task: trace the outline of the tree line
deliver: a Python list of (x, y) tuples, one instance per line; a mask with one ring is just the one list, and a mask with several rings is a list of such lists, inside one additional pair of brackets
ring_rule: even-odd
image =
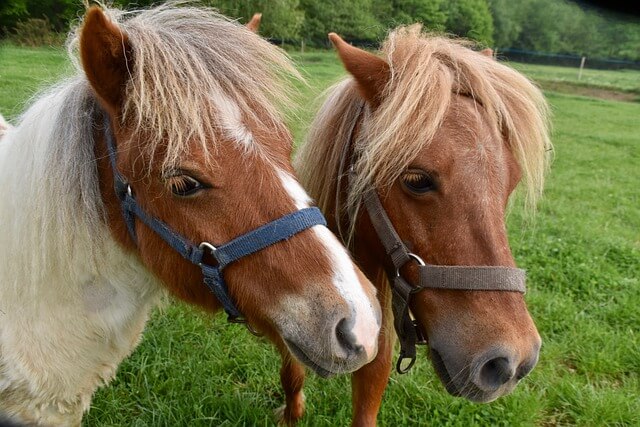
[[(450, 33), (476, 40), (482, 45), (491, 47), (528, 49), (541, 52), (574, 54), (595, 57), (640, 60), (640, 23), (615, 14), (587, 8), (566, 0), (303, 0), (203, 0), (198, 3), (215, 7), (225, 14), (245, 22), (256, 12), (263, 12), (261, 34), (273, 39), (319, 46), (326, 45), (327, 32), (334, 31), (351, 40), (369, 41), (373, 44), (381, 40), (389, 29), (398, 25), (420, 22), (433, 31)], [(48, 25), (53, 31), (64, 32), (84, 11), (82, 0), (4, 0), (0, 6), (0, 34), (6, 37), (17, 31), (22, 23), (30, 19), (43, 19), (39, 25)], [(156, 0), (112, 0), (116, 6), (128, 8), (149, 6), (160, 2)]]

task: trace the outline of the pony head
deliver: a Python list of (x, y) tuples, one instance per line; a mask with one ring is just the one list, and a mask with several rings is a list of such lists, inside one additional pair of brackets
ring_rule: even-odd
[[(392, 223), (408, 250), (430, 264), (449, 266), (516, 266), (507, 239), (505, 216), (509, 197), (522, 179), (532, 203), (541, 192), (549, 144), (546, 103), (540, 91), (522, 75), (488, 57), (471, 50), (465, 42), (421, 34), (420, 25), (393, 30), (382, 48), (383, 58), (351, 46), (334, 34), (329, 36), (351, 77), (331, 89), (298, 160), (303, 181), (326, 215), (334, 214), (332, 226), (346, 231), (358, 263), (372, 279), (396, 274), (366, 212), (361, 208), (363, 195), (371, 188), (375, 188)], [(410, 308), (427, 338), (433, 365), (450, 393), (485, 403), (509, 392), (537, 363), (541, 340), (520, 292), (433, 289), (427, 288), (412, 296)], [(351, 178), (338, 189), (335, 176), (346, 153), (352, 167)], [(411, 264), (402, 274), (417, 284), (417, 269)]]
[[(128, 181), (134, 198), (145, 212), (192, 242), (224, 243), (285, 215), (310, 206), (311, 201), (296, 179), (290, 163), (292, 139), (277, 108), (288, 102), (285, 77), (297, 74), (284, 54), (252, 32), (205, 9), (163, 6), (131, 15), (94, 7), (89, 10), (77, 37), (82, 66), (90, 87), (111, 125), (105, 130), (98, 114), (95, 134), (100, 190), (112, 235), (125, 249), (136, 254), (147, 268), (178, 298), (209, 310), (217, 310), (221, 305), (203, 283), (202, 271), (170, 248), (159, 235), (141, 221), (134, 222), (135, 240), (130, 235), (113, 188), (114, 177), (104, 133), (111, 131), (115, 145), (116, 169)], [(282, 347), (287, 346), (297, 358), (320, 374), (327, 375), (354, 370), (376, 356), (380, 314), (373, 287), (353, 263), (346, 251), (325, 226), (317, 225), (229, 265), (223, 272), (229, 295), (252, 326)]]

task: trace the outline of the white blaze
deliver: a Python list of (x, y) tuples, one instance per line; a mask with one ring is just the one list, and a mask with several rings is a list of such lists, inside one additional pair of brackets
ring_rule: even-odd
[[(363, 346), (368, 355), (371, 359), (377, 350), (377, 339), (380, 326), (374, 309), (369, 298), (364, 292), (350, 256), (332, 232), (325, 226), (318, 225), (311, 228), (327, 251), (328, 256), (334, 267), (332, 282), (339, 293), (349, 304), (355, 317), (355, 321), (352, 331), (357, 339), (359, 344)], [(302, 209), (310, 206), (311, 198), (297, 181), (289, 174), (279, 169), (278, 173), (285, 189), (293, 200), (297, 209)]]
[(237, 103), (225, 95), (220, 94), (220, 98), (216, 106), (219, 111), (221, 124), (224, 132), (227, 137), (237, 142), (244, 150), (248, 150), (254, 146), (254, 139), (251, 132), (244, 123), (241, 111)]

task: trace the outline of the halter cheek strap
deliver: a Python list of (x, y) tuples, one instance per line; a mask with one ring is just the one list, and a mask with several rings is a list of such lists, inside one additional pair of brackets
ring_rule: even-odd
[[(203, 242), (198, 245), (171, 229), (169, 225), (150, 215), (142, 208), (136, 200), (129, 184), (117, 168), (116, 161), (117, 153), (108, 115), (104, 112), (105, 138), (114, 178), (114, 190), (121, 204), (122, 214), (132, 239), (137, 245), (136, 219), (140, 220), (182, 257), (201, 268), (204, 283), (222, 305), (231, 323), (247, 323), (229, 294), (223, 275), (223, 269), (230, 264), (279, 242), (286, 240), (303, 231), (316, 225), (326, 226), (326, 221), (320, 210), (316, 207), (304, 208), (263, 225), (220, 246), (215, 246), (208, 242)], [(204, 254), (209, 254), (217, 263), (207, 265)]]
[[(507, 291), (525, 293), (525, 271), (521, 269), (501, 266), (450, 266), (426, 264), (420, 257), (410, 252), (397, 233), (382, 204), (375, 190), (371, 190), (363, 196), (363, 203), (372, 224), (396, 272), (394, 277), (389, 277), (392, 286), (392, 302), (394, 317), (394, 325), (401, 347), (396, 369), (400, 373), (406, 373), (416, 361), (416, 344), (426, 344), (426, 340), (416, 322), (412, 319), (409, 306), (411, 298), (414, 294), (426, 288), (478, 291)], [(418, 264), (418, 286), (412, 286), (400, 273), (400, 269), (412, 261)], [(403, 367), (404, 360), (410, 361)]]

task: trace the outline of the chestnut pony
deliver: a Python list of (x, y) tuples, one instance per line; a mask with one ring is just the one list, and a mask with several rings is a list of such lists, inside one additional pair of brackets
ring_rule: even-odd
[[(485, 403), (508, 393), (536, 365), (541, 340), (523, 300), (524, 272), (517, 269), (509, 247), (504, 218), (508, 200), (520, 180), (524, 180), (528, 201), (533, 203), (541, 192), (550, 147), (547, 105), (541, 92), (526, 78), (510, 68), (470, 49), (466, 42), (423, 34), (419, 25), (394, 29), (382, 46), (383, 58), (350, 46), (335, 34), (329, 35), (351, 77), (330, 89), (295, 163), (303, 183), (328, 218), (330, 226), (349, 243), (357, 263), (376, 285), (384, 314), (377, 358), (352, 376), (353, 426), (374, 425), (392, 366), (393, 329), (392, 300), (396, 324), (408, 321), (411, 330), (399, 328), (402, 354), (409, 357), (415, 347), (403, 335), (424, 336), (436, 371), (449, 393)], [(303, 409), (300, 393), (305, 371), (296, 364), (285, 366), (289, 407), (285, 411), (290, 423), (301, 416)], [(392, 299), (399, 281), (409, 286), (408, 307), (416, 321), (415, 327), (407, 311), (395, 310), (407, 301)]]
[(136, 347), (150, 311), (164, 292), (212, 312), (224, 308), (233, 320), (243, 319), (273, 341), (289, 360), (289, 353), (322, 375), (350, 372), (371, 361), (376, 354), (381, 315), (374, 288), (355, 265), (296, 180), (290, 161), (292, 140), (278, 109), (286, 104), (290, 78), (297, 75), (285, 54), (247, 29), (207, 9), (166, 6), (134, 13), (91, 8), (70, 41), (70, 50), (80, 52), (75, 74), (42, 94), (0, 141), (0, 388), (0, 415), (28, 425), (79, 425), (95, 390), (114, 376), (118, 364)]

